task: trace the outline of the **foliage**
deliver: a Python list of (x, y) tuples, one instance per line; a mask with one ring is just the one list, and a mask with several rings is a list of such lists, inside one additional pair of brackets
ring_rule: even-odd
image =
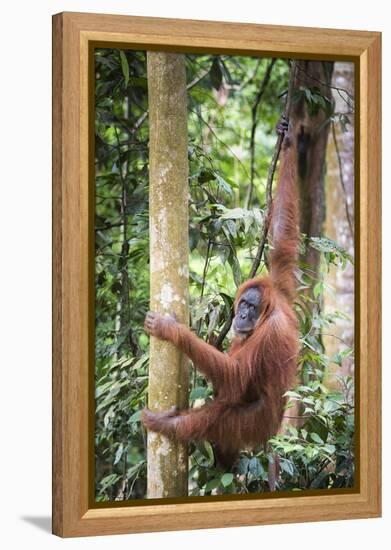
[[(148, 226), (148, 114), (146, 60), (145, 51), (108, 49), (96, 51), (96, 126), (95, 315), (96, 417), (95, 436), (97, 501), (146, 497), (146, 435), (140, 423), (140, 412), (146, 403), (148, 372), (148, 340), (143, 331), (143, 322), (149, 303)], [(254, 128), (253, 109), (269, 60), (238, 56), (188, 55), (187, 59), (190, 190), (189, 209), (191, 326), (202, 338), (214, 342), (229, 314), (237, 286), (248, 277), (264, 220), (265, 182), (275, 140), (274, 128), (280, 114), (287, 85), (288, 66), (285, 60), (276, 60), (260, 104)], [(351, 486), (354, 473), (354, 401), (352, 380), (340, 379), (339, 389), (330, 390), (322, 382), (331, 365), (338, 366), (353, 351), (343, 345), (334, 358), (326, 357), (321, 341), (322, 331), (331, 329), (342, 312), (325, 315), (320, 306), (323, 293), (329, 291), (323, 277), (331, 264), (342, 270), (353, 259), (337, 244), (326, 238), (307, 239), (304, 235), (302, 245), (316, 248), (322, 255), (322, 267), (314, 286), (308, 266), (301, 266), (298, 276), (301, 300), (295, 305), (300, 325), (302, 348), (300, 363), (303, 373), (302, 384), (289, 394), (290, 402), (297, 400), (304, 405), (302, 425), (272, 439), (268, 448), (242, 453), (237, 468), (230, 473), (216, 470), (213, 446), (207, 441), (192, 446), (189, 471), (189, 492), (193, 495), (258, 492), (268, 491), (268, 464), (279, 457), (281, 476), (277, 483), (279, 490)], [(195, 370), (191, 376), (190, 406), (199, 406), (213, 398), (211, 387)], [(333, 105), (326, 104), (318, 88), (300, 91), (312, 105), (312, 110), (327, 109), (330, 119), (335, 116)], [(248, 205), (246, 198), (250, 180), (255, 187)], [(252, 131), (255, 136), (256, 156), (252, 150)], [(311, 286), (313, 294), (304, 292)]]
[(354, 410), (351, 396), (352, 379), (343, 379), (342, 383), (346, 393), (332, 392), (317, 380), (310, 382), (307, 387), (302, 385), (287, 393), (290, 398), (305, 404), (303, 416), (304, 422), (299, 428), (289, 425), (285, 433), (272, 438), (267, 449), (242, 453), (235, 473), (221, 472), (214, 467), (213, 449), (208, 442), (198, 445), (192, 456), (194, 464), (190, 472), (192, 482), (190, 486), (192, 496), (210, 494), (213, 490), (220, 494), (242, 493), (255, 493), (268, 491), (268, 466), (278, 460), (280, 475), (277, 481), (277, 489), (294, 490), (351, 487), (354, 480)]
[(293, 401), (298, 400), (304, 407), (303, 415), (304, 423), (300, 428), (296, 428), (292, 425), (288, 427), (288, 433), (273, 438), (270, 443), (273, 451), (279, 454), (282, 473), (280, 483), (285, 489), (310, 488), (325, 488), (348, 487), (352, 485), (354, 478), (354, 408), (352, 396), (353, 383), (351, 378), (347, 377), (340, 380), (343, 392), (332, 392), (318, 380), (310, 381), (307, 386), (301, 385), (293, 391), (286, 393)]

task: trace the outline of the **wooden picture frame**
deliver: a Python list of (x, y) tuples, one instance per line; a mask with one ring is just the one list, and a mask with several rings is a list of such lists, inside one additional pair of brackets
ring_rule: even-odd
[[(53, 17), (53, 333), (53, 532), (62, 537), (297, 522), (377, 517), (381, 514), (381, 446), (380, 299), (380, 259), (381, 129), (380, 125), (381, 35), (376, 32), (303, 28), (74, 13), (61, 13)], [(209, 51), (300, 58), (342, 59), (352, 61), (356, 69), (357, 118), (356, 171), (358, 247), (356, 278), (359, 338), (357, 380), (359, 431), (359, 451), (357, 455), (358, 483), (353, 491), (294, 496), (278, 495), (267, 498), (187, 502), (136, 506), (96, 507), (92, 505), (88, 481), (91, 450), (89, 431), (89, 410), (93, 403), (92, 378), (89, 374), (93, 347), (89, 327), (93, 281), (92, 270), (90, 194), (91, 190), (91, 164), (90, 145), (92, 141), (89, 104), (89, 83), (92, 69), (91, 54), (95, 46), (200, 52)]]

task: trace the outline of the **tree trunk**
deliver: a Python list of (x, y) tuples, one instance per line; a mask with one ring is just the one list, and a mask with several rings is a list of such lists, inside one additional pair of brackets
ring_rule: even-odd
[[(329, 132), (329, 123), (325, 124), (326, 116), (325, 112), (320, 108), (316, 114), (310, 114), (303, 94), (300, 100), (294, 103), (290, 119), (297, 139), (299, 187), (301, 213), (300, 218), (300, 230), (308, 237), (317, 237), (321, 235), (325, 214), (324, 175), (325, 171), (326, 150)], [(319, 88), (322, 95), (331, 100), (331, 92), (330, 87), (333, 67), (332, 63), (313, 61), (299, 61), (297, 65), (296, 80), (294, 88), (298, 91), (302, 88)], [(308, 246), (301, 259), (304, 264), (308, 265), (316, 279), (319, 265), (319, 252)]]
[[(170, 53), (148, 52), (147, 61), (150, 132), (150, 149), (149, 154), (150, 176), (150, 270), (151, 274), (150, 291), (150, 302), (152, 310), (165, 314), (175, 313), (179, 322), (188, 324), (188, 258), (189, 254), (188, 233), (188, 152), (186, 76), (184, 55)], [(166, 410), (173, 406), (184, 408), (188, 405), (188, 362), (172, 344), (152, 337), (150, 347), (149, 388), (149, 407), (154, 411)], [(148, 432), (148, 481), (147, 494), (148, 498), (187, 496), (188, 459), (186, 446), (153, 432)]]
[[(329, 131), (329, 125), (326, 121), (326, 112), (320, 108), (317, 113), (310, 112), (305, 98), (305, 94), (301, 94), (299, 101), (293, 103), (290, 115), (290, 120), (296, 141), (298, 160), (298, 177), (300, 208), (300, 231), (308, 237), (321, 237), (325, 214), (325, 188), (324, 181), (326, 154)], [(305, 88), (310, 89), (319, 88), (320, 94), (331, 100), (331, 94), (330, 87), (333, 69), (333, 64), (328, 62), (310, 61), (299, 60), (297, 65), (294, 89), (297, 93)], [(320, 256), (318, 251), (307, 245), (300, 259), (304, 269), (308, 271), (308, 289), (304, 292), (309, 298), (313, 298), (313, 289), (318, 277)], [(295, 400), (287, 410), (282, 432), (286, 430), (286, 426), (291, 425), (298, 427), (302, 424), (302, 407)], [(307, 373), (303, 368), (298, 377), (302, 383), (306, 383)], [(322, 308), (319, 298), (313, 302), (315, 307)], [(321, 335), (318, 342), (322, 345)]]
[[(327, 175), (326, 202), (327, 206), (325, 226), (325, 234), (344, 248), (353, 256), (354, 252), (354, 116), (349, 116), (350, 124), (344, 133), (339, 125), (335, 125), (332, 134), (333, 139), (329, 139), (327, 154), (327, 162), (328, 170)], [(331, 266), (325, 282), (335, 289), (335, 295), (327, 293), (324, 298), (325, 313), (331, 313), (337, 310), (349, 316), (349, 319), (338, 319), (332, 331), (333, 336), (325, 336), (323, 339), (327, 355), (330, 357), (344, 347), (342, 342), (348, 346), (353, 348), (354, 334), (354, 267), (348, 264), (344, 270)], [(354, 95), (354, 65), (350, 63), (336, 63), (333, 78), (333, 85)], [(337, 112), (346, 112), (351, 110), (347, 94), (339, 95), (335, 90), (334, 95)], [(338, 368), (338, 375), (353, 375), (354, 362), (350, 356), (343, 360), (342, 369)]]

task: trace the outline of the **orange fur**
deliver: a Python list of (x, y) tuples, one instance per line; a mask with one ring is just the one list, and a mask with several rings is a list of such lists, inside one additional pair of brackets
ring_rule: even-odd
[(212, 382), (216, 394), (213, 401), (201, 408), (184, 411), (155, 413), (147, 410), (143, 411), (143, 422), (147, 428), (184, 441), (206, 439), (216, 443), (220, 462), (227, 465), (232, 462), (241, 449), (264, 443), (277, 432), (281, 424), (285, 403), (284, 393), (292, 386), (296, 372), (298, 348), (298, 339), (296, 318), (292, 306), (295, 290), (294, 271), (297, 263), (298, 245), (298, 203), (296, 175), (296, 156), (293, 148), (286, 140), (283, 148), (276, 194), (271, 220), (272, 250), (270, 260), (270, 276), (258, 277), (245, 282), (238, 290), (235, 302), (235, 312), (239, 298), (247, 289), (255, 287), (261, 291), (261, 312), (253, 332), (247, 339), (235, 337), (227, 354), (202, 341), (185, 326), (159, 316), (153, 329), (148, 330), (151, 334), (172, 342), (193, 361), (194, 365)]

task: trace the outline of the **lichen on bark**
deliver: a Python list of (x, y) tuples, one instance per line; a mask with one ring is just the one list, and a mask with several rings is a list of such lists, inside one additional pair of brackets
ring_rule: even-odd
[[(188, 257), (189, 253), (188, 236), (188, 150), (186, 76), (184, 55), (165, 52), (148, 52), (147, 57), (150, 134), (149, 154), (150, 182), (149, 208), (150, 216), (150, 308), (164, 314), (175, 314), (179, 322), (188, 324)], [(166, 410), (174, 405), (184, 409), (188, 403), (188, 370), (187, 361), (173, 345), (152, 337), (150, 345), (149, 406), (152, 410)], [(151, 432), (148, 436), (147, 470), (148, 486), (147, 490), (148, 498), (187, 496), (187, 473), (188, 467), (187, 446)]]

